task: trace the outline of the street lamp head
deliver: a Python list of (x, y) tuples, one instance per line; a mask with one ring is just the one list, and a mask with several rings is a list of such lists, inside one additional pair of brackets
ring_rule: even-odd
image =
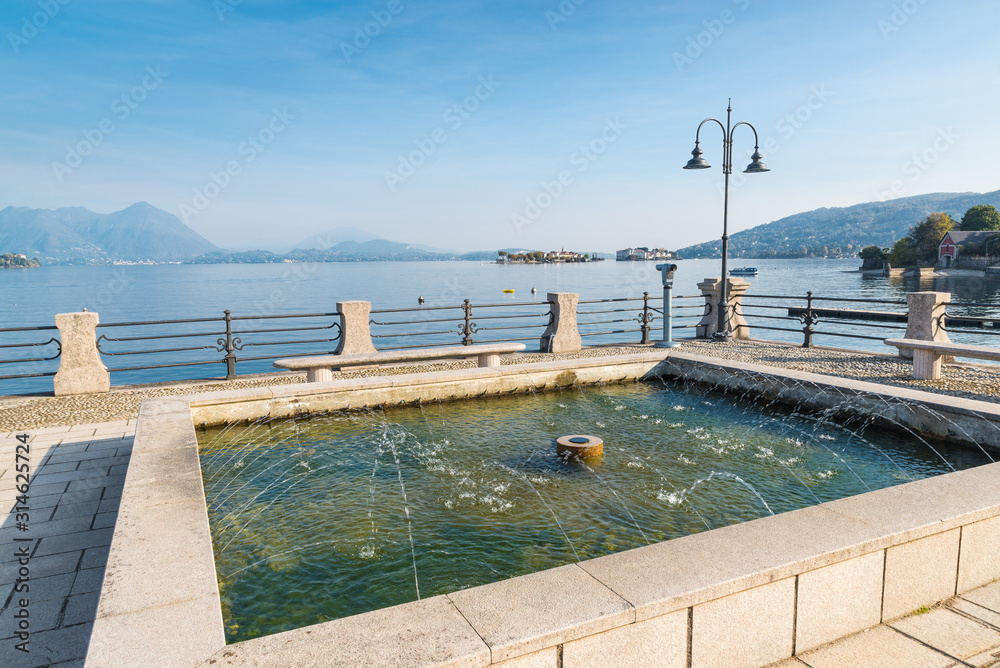
[(752, 162), (744, 171), (744, 173), (758, 173), (767, 172), (771, 170), (762, 162), (762, 156), (759, 151), (755, 147), (755, 151), (752, 157)]
[(692, 153), (692, 159), (690, 159), (684, 167), (684, 169), (703, 169), (710, 168), (710, 165), (701, 157), (703, 153), (699, 146), (699, 142), (696, 141), (696, 145)]

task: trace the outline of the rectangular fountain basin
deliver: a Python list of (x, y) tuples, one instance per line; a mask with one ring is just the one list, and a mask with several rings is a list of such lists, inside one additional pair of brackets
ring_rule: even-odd
[(659, 665), (717, 665), (736, 656), (743, 665), (765, 665), (1000, 577), (1000, 465), (989, 464), (757, 519), (365, 613), (227, 645), (195, 427), (368, 406), (419, 402), (671, 376), (706, 384), (721, 384), (821, 410), (886, 414), (887, 423), (960, 441), (995, 443), (1000, 414), (996, 405), (764, 367), (724, 362), (673, 351), (649, 354), (313, 384), (144, 401), (87, 662), (107, 666), (169, 661), (173, 665), (448, 665), (481, 666), (516, 659), (554, 667), (655, 659)]

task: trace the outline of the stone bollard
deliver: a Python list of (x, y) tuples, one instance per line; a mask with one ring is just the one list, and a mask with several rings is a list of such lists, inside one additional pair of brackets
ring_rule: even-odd
[(110, 378), (108, 370), (101, 360), (96, 344), (96, 327), (99, 321), (98, 313), (94, 312), (63, 313), (55, 315), (55, 323), (60, 332), (61, 349), (59, 370), (54, 377), (54, 394), (58, 396), (109, 392), (110, 388)]
[(547, 293), (547, 301), (551, 304), (552, 320), (544, 332), (540, 340), (540, 348), (542, 352), (557, 353), (578, 351), (583, 347), (577, 325), (577, 307), (580, 295), (573, 293)]
[[(943, 318), (947, 304), (951, 304), (951, 294), (947, 292), (912, 292), (907, 294), (908, 315), (905, 338), (950, 343), (950, 339), (943, 325)], [(899, 349), (899, 357), (906, 359), (913, 359), (913, 349)], [(942, 356), (940, 360), (944, 363), (951, 363), (955, 361), (953, 356)]]
[[(749, 327), (742, 314), (741, 304), (743, 296), (751, 284), (747, 281), (738, 278), (728, 277), (728, 325), (734, 339), (749, 339)], [(698, 286), (706, 300), (706, 313), (696, 327), (696, 338), (712, 338), (717, 329), (718, 317), (717, 309), (720, 296), (721, 282), (718, 278), (706, 278)]]
[(340, 339), (335, 354), (357, 354), (377, 352), (372, 342), (370, 331), (370, 319), (371, 303), (366, 301), (348, 301), (337, 303), (337, 309), (340, 314), (340, 324), (341, 330)]

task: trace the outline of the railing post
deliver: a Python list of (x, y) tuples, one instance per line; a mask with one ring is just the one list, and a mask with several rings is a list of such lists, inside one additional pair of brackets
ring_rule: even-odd
[(55, 323), (59, 330), (61, 350), (59, 369), (54, 377), (54, 394), (59, 396), (108, 392), (110, 388), (110, 378), (108, 370), (101, 360), (96, 343), (96, 327), (99, 321), (98, 312), (85, 312), (56, 314)]
[(813, 291), (807, 291), (807, 306), (806, 313), (800, 316), (800, 320), (803, 324), (804, 342), (802, 347), (809, 348), (813, 347), (812, 338), (814, 331), (814, 325), (817, 321), (812, 309)]
[[(908, 315), (905, 338), (951, 343), (944, 322), (946, 306), (951, 303), (951, 293), (945, 292), (929, 292), (912, 292), (907, 294)], [(899, 356), (905, 359), (913, 359), (913, 351), (900, 349)], [(944, 356), (941, 361), (948, 363), (954, 362), (954, 358), (950, 356)]]
[(335, 354), (357, 354), (377, 352), (372, 342), (370, 328), (371, 303), (366, 301), (346, 301), (337, 303), (337, 310), (340, 316), (341, 334)]
[(224, 359), (227, 369), (227, 380), (232, 380), (236, 378), (236, 370), (235, 370), (237, 359), (234, 352), (235, 346), (232, 329), (232, 322), (231, 311), (227, 309), (224, 311), (225, 333), (225, 348), (226, 354)]
[[(733, 339), (749, 339), (749, 327), (742, 314), (742, 299), (751, 283), (738, 278), (728, 277), (728, 323)], [(717, 278), (707, 278), (697, 285), (706, 301), (706, 311), (701, 320), (696, 326), (696, 338), (712, 338), (717, 329), (718, 317), (716, 313), (720, 296), (721, 281)]]
[(643, 310), (641, 316), (641, 344), (649, 344), (650, 323), (652, 318), (649, 307), (649, 294), (648, 291), (643, 293)]
[(577, 308), (579, 301), (579, 295), (574, 293), (547, 293), (547, 300), (550, 304), (551, 320), (540, 340), (540, 348), (542, 352), (557, 353), (579, 351), (582, 347), (582, 340), (578, 330), (577, 321)]
[(464, 316), (464, 323), (462, 331), (463, 336), (462, 343), (464, 346), (473, 345), (473, 340), (471, 336), (472, 332), (472, 325), (471, 321), (472, 317), (472, 306), (469, 299), (465, 299), (463, 304)]

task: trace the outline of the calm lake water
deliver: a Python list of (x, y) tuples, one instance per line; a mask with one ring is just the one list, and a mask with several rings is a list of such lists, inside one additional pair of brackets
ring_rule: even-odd
[[(582, 300), (662, 294), (655, 263), (607, 261), (589, 264), (507, 266), (473, 262), (400, 262), (252, 265), (54, 266), (37, 269), (0, 271), (0, 311), (2, 328), (54, 325), (54, 314), (88, 309), (99, 314), (102, 323), (222, 317), (223, 309), (231, 309), (233, 316), (333, 312), (337, 301), (360, 299), (372, 302), (374, 309), (418, 307), (417, 296), (425, 297), (425, 307), (459, 305), (464, 298), (476, 303), (537, 303), (518, 312), (542, 314), (546, 292), (577, 292)], [(1000, 304), (1000, 282), (973, 278), (940, 278), (921, 281), (864, 276), (856, 272), (860, 260), (750, 260), (760, 271), (747, 295), (804, 295), (809, 290), (822, 297), (904, 300), (908, 290), (939, 290), (953, 293), (955, 301)], [(223, 364), (201, 366), (112, 373), (113, 384), (223, 375)], [(719, 274), (719, 260), (682, 260), (676, 276), (674, 296), (698, 295), (697, 282)], [(462, 340), (456, 333), (461, 311), (428, 311), (411, 317), (422, 322), (437, 317), (453, 319), (452, 323), (410, 327), (416, 330), (452, 332), (416, 340), (416, 344), (450, 341)], [(51, 391), (51, 378), (0, 380), (0, 394)], [(106, 344), (106, 349), (118, 351), (216, 344), (192, 338), (192, 342), (181, 340)], [(105, 358), (109, 368), (176, 362), (178, 357), (164, 354), (153, 360), (146, 356)], [(816, 344), (884, 351), (881, 342), (818, 336)], [(55, 346), (0, 350), (0, 360), (52, 356)], [(55, 370), (55, 361), (46, 363), (0, 365), (0, 376)], [(55, 331), (18, 334), (0, 333), (0, 343), (45, 342)], [(175, 325), (171, 332), (206, 333), (210, 338), (225, 329), (218, 323)], [(146, 328), (98, 330), (118, 338), (168, 332)], [(588, 337), (587, 344), (638, 340), (635, 332)], [(754, 337), (800, 342), (802, 334), (759, 330)], [(893, 330), (860, 330), (827, 323), (819, 331), (862, 331), (870, 335), (897, 335)], [(271, 361), (240, 362), (240, 374), (268, 371)], [(838, 303), (836, 307), (902, 311), (905, 307)], [(633, 319), (639, 310), (632, 302), (630, 312), (591, 317)], [(189, 353), (207, 361), (223, 357), (216, 350)], [(406, 344), (400, 338), (377, 339), (377, 347)], [(588, 331), (638, 327), (634, 321)], [(792, 320), (768, 323), (792, 329), (802, 327)], [(243, 357), (277, 353), (259, 348)], [(317, 351), (316, 345), (296, 348), (295, 353)], [(682, 300), (677, 303), (694, 307), (698, 300)], [(961, 333), (954, 340), (975, 340)], [(994, 310), (975, 309), (982, 314), (996, 314)], [(677, 312), (693, 315), (698, 308)], [(585, 305), (581, 310), (605, 308)], [(277, 328), (279, 321), (266, 321)]]

